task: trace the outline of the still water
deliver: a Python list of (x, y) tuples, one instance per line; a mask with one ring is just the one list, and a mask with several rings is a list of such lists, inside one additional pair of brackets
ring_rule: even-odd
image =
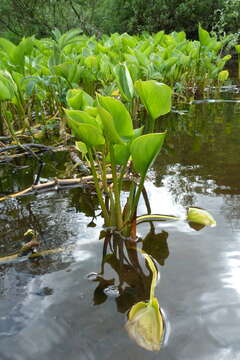
[[(158, 123), (159, 130), (168, 128), (168, 135), (164, 149), (149, 173), (146, 187), (153, 213), (178, 215), (182, 220), (174, 222), (145, 223), (138, 225), (138, 247), (153, 255), (159, 267), (160, 279), (157, 286), (156, 295), (165, 317), (167, 334), (160, 352), (150, 352), (139, 347), (129, 338), (124, 326), (127, 319), (127, 312), (134, 303), (148, 298), (151, 277), (141, 256), (137, 254), (138, 267), (133, 267), (130, 260), (119, 261), (114, 243), (106, 243), (100, 235), (102, 220), (99, 214), (98, 206), (94, 193), (91, 197), (82, 189), (78, 188), (62, 192), (49, 192), (0, 202), (0, 256), (6, 256), (18, 252), (23, 242), (23, 234), (29, 227), (39, 232), (40, 250), (63, 247), (64, 251), (34, 261), (13, 261), (0, 263), (0, 360), (64, 360), (152, 359), (171, 360), (240, 360), (240, 201), (240, 102), (215, 102), (211, 101), (183, 106)], [(0, 164), (0, 193), (4, 194), (19, 191), (32, 184), (38, 165), (28, 160), (18, 160), (7, 164)], [(183, 220), (188, 206), (197, 206), (207, 209), (217, 221), (217, 226), (196, 231)], [(44, 165), (41, 181), (63, 176), (69, 160), (66, 153), (43, 154)], [(139, 215), (147, 212), (142, 200), (138, 211)]]

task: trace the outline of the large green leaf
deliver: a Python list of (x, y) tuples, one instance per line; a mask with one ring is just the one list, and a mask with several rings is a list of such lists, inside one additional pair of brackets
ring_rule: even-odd
[(90, 115), (84, 111), (76, 110), (71, 110), (65, 109), (65, 112), (68, 118), (75, 121), (79, 123), (87, 123), (95, 126), (99, 128), (100, 131), (100, 127), (98, 123), (95, 118)]
[(92, 147), (93, 146), (102, 145), (106, 142), (100, 131), (97, 127), (91, 124), (87, 123), (80, 123), (72, 119), (68, 118), (68, 123), (69, 127), (73, 130), (74, 135), (81, 141), (82, 141), (87, 145)]
[(143, 81), (138, 79), (135, 83), (135, 88), (142, 102), (150, 115), (152, 119), (157, 119), (156, 118), (169, 112), (171, 108), (171, 103), (172, 89), (168, 86), (166, 84), (160, 83), (154, 80)]
[(10, 92), (8, 88), (1, 80), (1, 77), (0, 80), (0, 101), (4, 101), (9, 100), (12, 98)]
[(132, 79), (129, 71), (126, 65), (127, 64), (118, 64), (115, 68), (115, 72), (117, 79), (118, 84), (121, 94), (127, 101), (131, 101), (134, 95), (134, 89)]
[(24, 72), (25, 56), (30, 54), (33, 48), (34, 42), (34, 38), (32, 37), (28, 37), (30, 38), (23, 38), (19, 44), (16, 47), (13, 53), (12, 52), (11, 60), (12, 62), (20, 72)]
[(240, 56), (240, 45), (235, 45), (235, 47), (237, 54), (239, 54)]
[(1, 48), (9, 55), (7, 56), (11, 56), (14, 52), (16, 48), (16, 45), (15, 45), (10, 41), (4, 38), (0, 38), (0, 48)]
[(124, 143), (122, 139), (120, 137), (116, 129), (115, 124), (115, 123), (111, 114), (102, 107), (100, 105), (98, 108), (98, 112), (103, 125), (103, 129), (105, 137), (106, 137), (111, 144), (122, 144)]
[(159, 133), (149, 134), (143, 135), (138, 137), (132, 142), (130, 152), (131, 150), (132, 162), (133, 160), (134, 169), (143, 176), (144, 176), (151, 165), (160, 151), (162, 147), (166, 133)]
[(64, 78), (68, 81), (68, 83), (78, 82), (80, 75), (78, 68), (79, 67), (77, 63), (71, 62), (64, 62), (64, 63), (53, 66), (53, 68), (56, 74)]
[(66, 97), (67, 103), (70, 107), (76, 110), (82, 110), (86, 107), (89, 106), (93, 106), (93, 102), (94, 102), (93, 98), (82, 89), (78, 88), (80, 89), (72, 89), (68, 90)]
[(1, 101), (10, 100), (15, 96), (15, 85), (13, 80), (11, 76), (8, 72), (1, 72), (0, 75), (0, 99)]
[(110, 113), (114, 123), (115, 128), (119, 136), (124, 136), (129, 137), (133, 136), (133, 129), (132, 120), (130, 115), (125, 106), (118, 100), (112, 97), (106, 96), (98, 96), (98, 101), (101, 106), (102, 107)]
[(200, 44), (203, 46), (208, 46), (211, 42), (212, 40), (208, 32), (209, 31), (204, 30), (201, 26), (200, 24), (198, 27), (198, 32)]
[(121, 165), (122, 165), (126, 164), (130, 156), (130, 152), (129, 147), (127, 144), (118, 144), (114, 145), (114, 152), (115, 160), (116, 164)]

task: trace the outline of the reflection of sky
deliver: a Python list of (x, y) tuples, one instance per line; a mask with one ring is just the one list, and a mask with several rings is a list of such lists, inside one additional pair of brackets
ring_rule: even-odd
[[(226, 262), (227, 272), (222, 281), (225, 288), (231, 288), (235, 289), (240, 295), (240, 251), (231, 251), (226, 254)], [(238, 236), (238, 240), (240, 240), (240, 235), (238, 232), (237, 238)]]

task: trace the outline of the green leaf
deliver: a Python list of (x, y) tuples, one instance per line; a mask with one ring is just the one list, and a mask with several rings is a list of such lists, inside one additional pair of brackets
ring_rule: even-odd
[(69, 89), (67, 93), (66, 98), (68, 106), (76, 110), (83, 110), (87, 107), (92, 107), (94, 102), (93, 98), (83, 90), (81, 89)]
[(137, 172), (141, 174), (141, 176), (145, 176), (147, 171), (154, 161), (156, 157), (160, 151), (162, 147), (166, 133), (160, 133), (148, 134), (137, 137), (132, 143), (130, 148), (134, 168)]
[(128, 160), (130, 156), (129, 146), (126, 144), (117, 144), (115, 145), (114, 146), (114, 152), (115, 160), (116, 164), (121, 165), (125, 165)]
[(1, 101), (12, 100), (15, 95), (15, 85), (13, 80), (10, 74), (6, 72), (1, 72), (0, 75), (0, 99)]
[(187, 221), (202, 225), (206, 226), (210, 226), (212, 227), (216, 226), (216, 222), (210, 213), (203, 209), (192, 207), (188, 209), (187, 217)]
[(75, 145), (77, 149), (82, 155), (83, 159), (85, 157), (88, 151), (85, 143), (84, 143), (80, 141), (76, 142), (75, 141)]
[(154, 80), (143, 81), (138, 79), (135, 83), (135, 88), (141, 100), (152, 119), (156, 120), (155, 119), (162, 115), (166, 114), (170, 111), (171, 107), (171, 101), (172, 91), (170, 87), (162, 83), (160, 83)]
[(20, 45), (17, 45), (13, 53), (12, 52), (11, 60), (13, 64), (17, 67), (20, 72), (24, 72), (25, 56), (30, 54), (33, 48), (34, 42), (33, 36), (28, 38), (23, 38), (19, 44)]
[(67, 80), (70, 84), (74, 82), (76, 82), (76, 84), (79, 80), (80, 74), (78, 70), (78, 64), (73, 62), (67, 62), (53, 66), (53, 68), (55, 72), (57, 75), (62, 77)]
[(227, 80), (229, 76), (229, 74), (228, 70), (221, 70), (223, 71), (219, 72), (218, 77), (218, 81), (223, 82)]
[(110, 113), (114, 123), (115, 128), (119, 136), (124, 136), (129, 137), (133, 136), (133, 129), (132, 120), (130, 115), (125, 106), (118, 100), (112, 97), (106, 96), (98, 96), (98, 101), (102, 108), (106, 110)]
[(240, 45), (235, 45), (235, 47), (237, 54), (240, 54)]
[(95, 118), (88, 114), (87, 112), (78, 110), (71, 110), (65, 109), (65, 112), (68, 118), (75, 121), (79, 123), (87, 123), (95, 126), (100, 129), (98, 130), (100, 131), (101, 129), (98, 123)]
[(68, 123), (69, 127), (73, 130), (74, 135), (81, 141), (82, 141), (87, 145), (91, 147), (93, 146), (102, 145), (106, 142), (100, 131), (97, 127), (91, 124), (87, 123), (80, 123), (74, 120), (70, 119), (68, 119)]
[(128, 101), (131, 101), (134, 95), (134, 89), (132, 79), (129, 71), (126, 65), (127, 64), (118, 64), (115, 68), (115, 73), (117, 78), (118, 86), (122, 96)]
[(98, 108), (98, 112), (101, 119), (103, 125), (103, 129), (105, 137), (107, 138), (110, 143), (115, 144), (123, 144), (123, 142), (118, 133), (115, 126), (115, 123), (111, 114), (102, 107), (100, 105)]
[(1, 81), (1, 76), (0, 79), (0, 101), (2, 101), (11, 100), (12, 98), (11, 94), (8, 88), (4, 83), (5, 82)]
[(208, 32), (202, 28), (200, 24), (199, 23), (198, 30), (199, 40), (202, 46), (208, 46), (210, 44), (212, 40)]
[(13, 54), (16, 48), (16, 45), (15, 45), (10, 41), (4, 38), (0, 38), (0, 48), (2, 48), (10, 57)]

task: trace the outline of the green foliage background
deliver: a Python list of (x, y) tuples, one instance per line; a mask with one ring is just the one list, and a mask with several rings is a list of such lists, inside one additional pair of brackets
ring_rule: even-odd
[(167, 32), (183, 30), (187, 32), (188, 36), (193, 38), (196, 37), (197, 26), (200, 22), (204, 28), (208, 30), (214, 29), (221, 32), (239, 32), (240, 16), (240, 0), (166, 0), (70, 0), (1, 0), (0, 5), (0, 36), (5, 36), (13, 40), (18, 40), (23, 36), (28, 36), (34, 34), (38, 37), (42, 37), (49, 36), (53, 28), (58, 28), (62, 33), (74, 27), (82, 28), (83, 32), (89, 35), (93, 34), (100, 35), (103, 33), (126, 32), (133, 34), (144, 31), (155, 32), (163, 29)]

